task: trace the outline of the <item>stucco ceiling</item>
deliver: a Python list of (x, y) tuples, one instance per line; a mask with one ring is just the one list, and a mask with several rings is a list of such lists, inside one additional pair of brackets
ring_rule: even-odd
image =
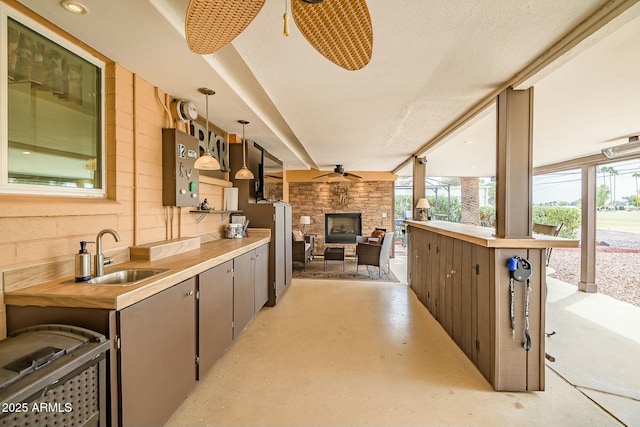
[(534, 166), (538, 166), (598, 152), (607, 145), (621, 144), (626, 136), (640, 133), (640, 17), (640, 8), (635, 1), (557, 0), (408, 0), (396, 3), (383, 0), (367, 0), (375, 34), (372, 61), (360, 71), (345, 71), (319, 55), (292, 24), (290, 37), (281, 36), (285, 1), (268, 0), (256, 19), (232, 44), (215, 54), (203, 57), (189, 51), (184, 38), (184, 18), (188, 0), (82, 0), (90, 14), (75, 17), (61, 8), (58, 0), (21, 0), (20, 2), (173, 97), (193, 99), (204, 113), (204, 98), (196, 89), (205, 86), (218, 92), (210, 101), (210, 120), (230, 132), (241, 133), (237, 119), (247, 119), (246, 137), (257, 141), (292, 169), (318, 168), (328, 170), (341, 163), (347, 171), (392, 171), (425, 146), (438, 142), (437, 146), (426, 151), (428, 175), (489, 176), (495, 172), (495, 114), (491, 106), (457, 131), (442, 133), (472, 108), (504, 86), (570, 32), (602, 8), (632, 7), (545, 69), (519, 82), (520, 87), (535, 86)]

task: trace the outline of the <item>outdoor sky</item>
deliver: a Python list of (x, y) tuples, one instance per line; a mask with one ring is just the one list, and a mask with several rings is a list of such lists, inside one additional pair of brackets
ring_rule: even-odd
[[(535, 176), (533, 180), (533, 203), (536, 204), (558, 201), (571, 202), (581, 198), (581, 171), (578, 170), (564, 172), (539, 176)], [(634, 160), (632, 161), (620, 162), (607, 165), (612, 167), (618, 171), (618, 175), (615, 178), (615, 192), (616, 200), (621, 201), (624, 197), (636, 194), (636, 178), (631, 177), (635, 173), (640, 173), (640, 160)], [(603, 179), (602, 174), (598, 172), (597, 181), (597, 185), (605, 184), (609, 187), (609, 177)], [(640, 186), (640, 177), (637, 182)]]

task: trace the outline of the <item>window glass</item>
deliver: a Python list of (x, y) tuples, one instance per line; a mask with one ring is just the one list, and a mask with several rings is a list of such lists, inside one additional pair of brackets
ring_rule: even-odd
[(102, 66), (95, 64), (8, 17), (7, 58), (7, 113), (8, 129), (6, 187), (52, 186), (79, 189), (102, 189)]

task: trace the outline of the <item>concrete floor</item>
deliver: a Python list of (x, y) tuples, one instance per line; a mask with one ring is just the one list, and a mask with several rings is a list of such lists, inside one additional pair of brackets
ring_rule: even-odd
[(547, 362), (547, 366), (627, 426), (640, 426), (640, 308), (604, 295), (595, 293), (588, 294), (578, 291), (576, 287), (553, 278), (548, 278), (547, 317), (547, 332), (557, 332), (546, 339), (546, 352), (556, 358), (554, 363)]
[[(405, 284), (403, 260), (394, 260), (392, 268), (402, 283), (315, 280), (296, 279), (278, 307), (261, 310), (244, 333), (198, 384), (166, 425), (170, 426), (239, 425), (281, 426), (406, 425), (473, 426), (617, 426), (623, 425), (579, 389), (547, 367), (546, 392), (496, 393)], [(561, 343), (570, 334), (556, 322), (557, 333), (552, 339)], [(564, 358), (555, 347), (558, 368)], [(590, 359), (586, 351), (582, 359)]]

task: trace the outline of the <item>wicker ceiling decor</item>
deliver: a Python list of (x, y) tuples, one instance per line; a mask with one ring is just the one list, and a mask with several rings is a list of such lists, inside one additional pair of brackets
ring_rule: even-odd
[(247, 28), (263, 7), (265, 0), (242, 0), (241, 2), (225, 0), (190, 0), (186, 14), (185, 25), (186, 38), (189, 49), (195, 53), (202, 55), (210, 54), (216, 52), (228, 44)]
[(368, 64), (372, 56), (373, 40), (373, 33), (371, 21), (367, 5), (365, 0), (336, 0), (324, 1), (318, 4), (309, 4), (302, 0), (292, 0), (292, 12), (296, 25), (314, 48), (326, 58), (339, 66), (348, 70), (359, 70)]

